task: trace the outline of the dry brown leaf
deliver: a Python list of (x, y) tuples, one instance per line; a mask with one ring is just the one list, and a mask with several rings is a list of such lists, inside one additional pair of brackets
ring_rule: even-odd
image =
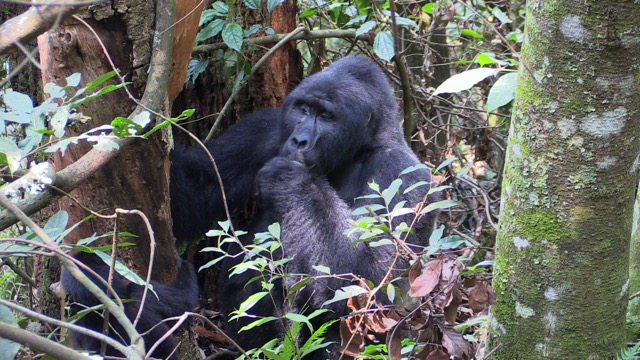
[(495, 302), (495, 294), (493, 290), (489, 284), (481, 282), (471, 289), (468, 296), (469, 300), (469, 305), (475, 313), (479, 313), (486, 309)]
[(470, 343), (463, 338), (462, 334), (454, 330), (451, 326), (443, 324), (439, 326), (443, 334), (442, 344), (450, 355), (454, 356), (461, 359), (469, 358), (472, 353), (472, 347)]
[(432, 351), (426, 358), (426, 360), (449, 360), (449, 355), (447, 355), (447, 353), (439, 349)]
[(357, 324), (359, 320), (359, 316), (353, 316), (341, 320), (340, 325), (340, 329), (341, 345), (339, 350), (340, 352), (350, 356), (361, 356), (361, 353), (365, 346), (365, 340), (366, 334), (362, 329), (357, 327)]
[(209, 330), (201, 326), (197, 325), (192, 328), (194, 332), (202, 336), (210, 339), (219, 343), (226, 344), (230, 344), (230, 343), (227, 337), (218, 333)]
[(401, 331), (391, 331), (387, 333), (386, 344), (390, 358), (396, 360), (401, 360), (401, 352), (402, 348), (401, 339)]
[(459, 288), (457, 284), (453, 286), (453, 290), (451, 293), (451, 299), (449, 303), (445, 309), (444, 314), (445, 319), (449, 324), (454, 325), (457, 318), (457, 312), (458, 308), (461, 303), (461, 296)]
[(440, 283), (440, 275), (442, 271), (442, 261), (439, 259), (430, 260), (423, 268), (420, 261), (416, 261), (409, 270), (409, 278), (410, 288), (409, 295), (412, 297), (422, 297), (428, 295)]

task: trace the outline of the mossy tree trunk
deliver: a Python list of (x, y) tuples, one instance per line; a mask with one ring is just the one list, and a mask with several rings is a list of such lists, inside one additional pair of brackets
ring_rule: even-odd
[(634, 208), (634, 214), (633, 218), (634, 222), (631, 240), (630, 253), (629, 278), (630, 280), (629, 290), (631, 297), (627, 311), (627, 339), (631, 341), (636, 341), (640, 336), (640, 232), (638, 228), (640, 225), (640, 187), (639, 187)]
[(494, 279), (497, 301), (493, 307), (487, 351), (501, 346), (491, 359), (607, 359), (625, 345), (625, 312), (629, 288), (628, 265), (633, 206), (640, 162), (640, 118), (640, 38), (638, 26), (640, 7), (633, 1), (604, 1), (528, 0), (522, 62), (505, 166), (501, 218), (497, 243)]

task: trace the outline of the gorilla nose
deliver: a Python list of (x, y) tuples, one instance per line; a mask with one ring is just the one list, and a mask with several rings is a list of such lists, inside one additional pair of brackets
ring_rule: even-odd
[(308, 149), (310, 144), (310, 142), (308, 138), (304, 137), (294, 137), (296, 136), (290, 138), (289, 145), (290, 150), (295, 151), (304, 151)]

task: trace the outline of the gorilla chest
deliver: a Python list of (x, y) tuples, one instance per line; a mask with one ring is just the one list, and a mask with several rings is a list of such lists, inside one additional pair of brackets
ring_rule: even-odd
[(330, 183), (340, 197), (342, 199), (351, 207), (354, 203), (354, 198), (364, 195), (362, 192), (367, 180), (363, 178), (363, 169), (364, 167), (362, 162), (357, 162), (344, 166), (340, 171), (329, 178)]

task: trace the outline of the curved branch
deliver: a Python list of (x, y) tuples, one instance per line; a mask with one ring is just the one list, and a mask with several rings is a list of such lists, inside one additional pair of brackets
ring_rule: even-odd
[(18, 42), (25, 43), (34, 39), (39, 35), (57, 26), (60, 21), (70, 14), (76, 11), (79, 8), (70, 4), (64, 4), (57, 6), (32, 6), (25, 12), (9, 20), (0, 26), (0, 56), (4, 55), (14, 50)]

